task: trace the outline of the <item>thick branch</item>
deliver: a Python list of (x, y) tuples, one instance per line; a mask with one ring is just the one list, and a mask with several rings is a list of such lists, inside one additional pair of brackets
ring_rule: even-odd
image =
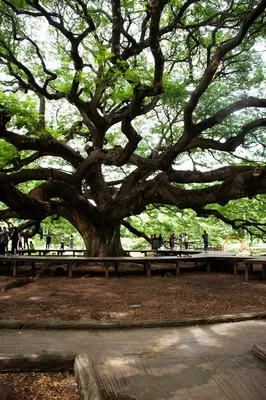
[(47, 135), (43, 136), (39, 138), (34, 138), (23, 135), (20, 135), (7, 130), (0, 130), (0, 137), (5, 139), (8, 142), (12, 144), (19, 150), (36, 150), (43, 154), (47, 154), (60, 157), (67, 161), (75, 167), (84, 159), (69, 146), (51, 136)]
[(122, 225), (129, 230), (129, 232), (133, 233), (135, 236), (144, 238), (146, 241), (150, 243), (151, 241), (150, 237), (145, 234), (145, 232), (142, 232), (137, 229), (130, 224), (130, 223), (126, 221), (122, 221), (121, 225)]
[(264, 0), (261, 0), (255, 9), (249, 13), (245, 18), (239, 29), (237, 34), (229, 40), (219, 46), (216, 51), (210, 63), (206, 69), (202, 78), (199, 84), (191, 94), (190, 98), (185, 108), (184, 112), (185, 132), (190, 135), (194, 134), (193, 127), (192, 114), (196, 107), (201, 96), (205, 92), (212, 80), (215, 74), (220, 62), (225, 55), (230, 51), (236, 48), (244, 40), (245, 36), (249, 29), (257, 18), (263, 13), (266, 7), (266, 4)]
[(50, 206), (48, 202), (43, 200), (39, 200), (28, 196), (19, 191), (11, 182), (10, 178), (6, 174), (0, 173), (0, 183), (2, 189), (0, 195), (0, 201), (1, 201), (17, 213), (22, 218), (30, 218), (33, 216), (37, 219), (42, 219), (49, 214), (50, 210)]
[(209, 129), (218, 124), (219, 124), (226, 118), (230, 115), (237, 111), (241, 110), (245, 108), (257, 107), (258, 108), (266, 108), (266, 99), (261, 99), (253, 97), (249, 97), (246, 99), (237, 101), (230, 105), (220, 110), (215, 114), (211, 117), (204, 120), (195, 125), (195, 132), (198, 134), (207, 129)]

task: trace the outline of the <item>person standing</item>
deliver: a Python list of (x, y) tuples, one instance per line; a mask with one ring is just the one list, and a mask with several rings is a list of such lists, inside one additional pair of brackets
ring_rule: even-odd
[(29, 232), (26, 230), (24, 233), (24, 249), (27, 249), (25, 248), (29, 249), (29, 243), (28, 245), (29, 236)]
[(0, 255), (5, 255), (5, 234), (3, 229), (2, 228), (1, 226), (0, 229)]
[(11, 253), (12, 255), (16, 255), (17, 254), (18, 240), (18, 231), (16, 226), (15, 228), (14, 226), (13, 231), (11, 235), (11, 244), (12, 242)]
[(63, 250), (64, 250), (64, 234), (61, 238), (60, 249)]
[(205, 229), (202, 235), (204, 247), (204, 250), (207, 251), (208, 245), (208, 234)]
[(158, 239), (158, 249), (159, 249), (163, 246), (164, 242), (163, 244), (163, 239), (161, 234), (159, 234)]
[(22, 250), (23, 248), (22, 241), (22, 237), (20, 233), (18, 236), (18, 246), (19, 250)]
[(70, 249), (73, 249), (74, 245), (74, 240), (73, 242), (74, 239), (72, 233), (70, 236), (70, 244), (69, 245)]
[(153, 237), (153, 248), (154, 250), (158, 250), (158, 239), (156, 234), (154, 234)]
[(187, 233), (185, 233), (184, 238), (184, 246), (187, 251), (188, 248), (188, 243), (189, 241)]
[(51, 236), (49, 232), (48, 233), (46, 239), (46, 250), (49, 250), (51, 241)]
[(169, 238), (169, 246), (171, 250), (173, 250), (175, 246), (175, 237), (174, 233), (172, 233)]
[(6, 227), (3, 227), (4, 237), (5, 251), (8, 256), (8, 248), (9, 234)]
[(179, 250), (182, 250), (183, 244), (183, 239), (181, 234), (180, 233), (178, 240), (179, 246)]

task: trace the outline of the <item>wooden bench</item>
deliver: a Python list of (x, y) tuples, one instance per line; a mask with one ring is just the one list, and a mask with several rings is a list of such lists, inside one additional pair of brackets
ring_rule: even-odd
[(0, 263), (4, 264), (7, 260), (11, 264), (14, 278), (17, 276), (19, 264), (31, 264), (33, 271), (36, 267), (36, 263), (44, 264), (48, 262), (57, 264), (58, 263), (67, 265), (68, 275), (71, 279), (73, 272), (73, 266), (79, 264), (98, 264), (104, 271), (106, 279), (108, 278), (110, 269), (114, 268), (116, 274), (120, 263), (121, 264), (142, 264), (147, 277), (151, 277), (153, 269), (158, 270), (157, 264), (162, 264), (167, 265), (167, 268), (175, 270), (175, 276), (179, 276), (181, 268), (187, 268), (186, 263), (192, 263), (197, 267), (199, 263), (205, 267), (207, 272), (210, 272), (212, 263), (214, 263), (218, 260), (224, 260), (229, 263), (233, 261), (233, 265), (234, 273), (237, 274), (237, 263), (244, 260), (244, 257), (237, 257), (233, 255), (214, 255), (207, 252), (184, 257), (181, 258), (176, 256), (152, 257), (147, 256), (145, 257), (89, 257), (49, 256), (18, 256), (0, 257)]
[(20, 255), (30, 255), (28, 256), (36, 255), (36, 253), (40, 256), (45, 256), (56, 252), (57, 256), (64, 256), (62, 255), (68, 253), (72, 253), (73, 257), (74, 257), (78, 254), (82, 254), (84, 255), (86, 251), (85, 249), (63, 249), (65, 250), (59, 249), (54, 249), (50, 248), (52, 249), (33, 249), (35, 250), (27, 249), (18, 249), (17, 254)]
[(160, 256), (164, 256), (162, 255), (169, 256), (179, 256), (181, 257), (182, 255), (186, 256), (192, 254), (198, 254), (202, 252), (201, 250), (182, 250), (172, 249), (174, 250), (166, 249), (161, 249), (155, 250), (151, 249), (147, 249), (145, 250), (125, 250), (126, 254), (129, 256), (130, 254), (139, 253), (144, 254), (145, 257), (148, 255), (146, 254), (153, 253), (155, 257)]
[[(147, 277), (150, 277), (152, 272), (152, 265), (160, 263), (163, 264), (167, 264), (170, 268), (175, 270), (175, 274), (177, 277), (180, 273), (180, 257), (106, 257), (88, 257), (48, 256), (50, 257), (42, 256), (11, 256), (7, 257), (0, 257), (0, 263), (4, 264), (7, 260), (11, 264), (14, 277), (17, 277), (19, 264), (31, 264), (32, 270), (36, 269), (36, 263), (44, 264), (48, 262), (57, 264), (58, 263), (67, 265), (69, 279), (71, 278), (73, 273), (73, 266), (79, 264), (97, 264), (103, 268), (106, 278), (108, 278), (110, 269), (113, 267), (116, 273), (120, 264), (123, 263), (139, 264), (143, 265)], [(210, 271), (209, 263), (207, 265), (201, 256), (198, 260), (188, 257), (182, 258), (182, 262), (191, 261), (193, 262), (200, 261), (206, 264), (208, 271)]]
[(253, 265), (261, 265), (262, 267), (262, 279), (266, 279), (266, 257), (256, 257), (247, 259), (244, 260), (245, 270), (245, 281), (248, 281), (249, 279), (249, 271), (252, 271), (253, 269)]

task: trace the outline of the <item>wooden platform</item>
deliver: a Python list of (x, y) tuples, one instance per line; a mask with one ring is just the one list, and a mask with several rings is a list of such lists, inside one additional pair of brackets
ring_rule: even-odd
[(187, 263), (189, 263), (196, 267), (200, 265), (205, 267), (207, 272), (210, 272), (212, 265), (218, 261), (225, 261), (228, 266), (232, 264), (232, 269), (236, 275), (237, 274), (239, 261), (243, 263), (247, 257), (237, 256), (231, 253), (215, 252), (203, 252), (203, 253), (180, 257), (175, 256), (153, 257), (148, 256), (144, 257), (80, 257), (58, 256), (0, 256), (0, 265), (4, 266), (8, 262), (12, 269), (13, 276), (16, 277), (18, 273), (19, 266), (26, 264), (30, 264), (34, 272), (37, 263), (45, 265), (47, 262), (56, 264), (67, 265), (69, 279), (72, 277), (74, 267), (80, 265), (85, 265), (89, 266), (91, 264), (96, 265), (103, 270), (106, 278), (109, 278), (109, 271), (114, 270), (116, 274), (120, 264), (131, 264), (142, 265), (147, 277), (151, 277), (153, 270), (163, 269), (162, 264), (165, 268), (174, 270), (175, 275), (178, 276), (182, 268), (187, 268)]
[(266, 257), (262, 257), (256, 257), (245, 259), (244, 263), (245, 267), (245, 281), (248, 281), (249, 279), (249, 271), (253, 271), (253, 267), (254, 265), (258, 265), (261, 266), (262, 270), (262, 278), (265, 279), (266, 279)]

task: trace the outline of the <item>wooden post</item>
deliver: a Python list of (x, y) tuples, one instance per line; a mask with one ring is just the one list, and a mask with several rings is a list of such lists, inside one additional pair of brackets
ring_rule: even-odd
[(176, 271), (175, 275), (178, 276), (180, 275), (180, 268), (178, 260), (176, 263)]
[(263, 264), (262, 267), (262, 279), (266, 279), (266, 264)]
[(72, 262), (69, 262), (68, 265), (68, 277), (71, 278), (72, 278)]
[(149, 261), (146, 265), (146, 274), (147, 278), (150, 278), (151, 276), (151, 264)]
[(15, 277), (16, 279), (17, 275), (17, 262), (18, 261), (14, 260), (13, 267), (13, 277)]
[(143, 263), (144, 271), (144, 273), (148, 274), (147, 273), (147, 268), (146, 263)]
[(93, 364), (87, 354), (78, 354), (75, 359), (74, 368), (75, 376), (77, 381), (79, 394), (79, 399), (84, 400), (103, 400), (106, 398), (102, 391), (98, 378), (94, 369)]
[(211, 267), (211, 263), (209, 260), (206, 262), (207, 266), (207, 273), (210, 273)]
[(35, 272), (35, 261), (32, 261), (32, 271)]
[(237, 260), (233, 260), (234, 275), (237, 275), (238, 271), (238, 269)]
[(117, 275), (118, 269), (118, 261), (115, 261), (115, 275)]
[(249, 277), (248, 279), (249, 267), (249, 262), (245, 262), (245, 281), (248, 281)]
[(109, 275), (108, 264), (106, 264), (104, 265), (105, 269), (105, 278), (108, 279), (109, 277)]

